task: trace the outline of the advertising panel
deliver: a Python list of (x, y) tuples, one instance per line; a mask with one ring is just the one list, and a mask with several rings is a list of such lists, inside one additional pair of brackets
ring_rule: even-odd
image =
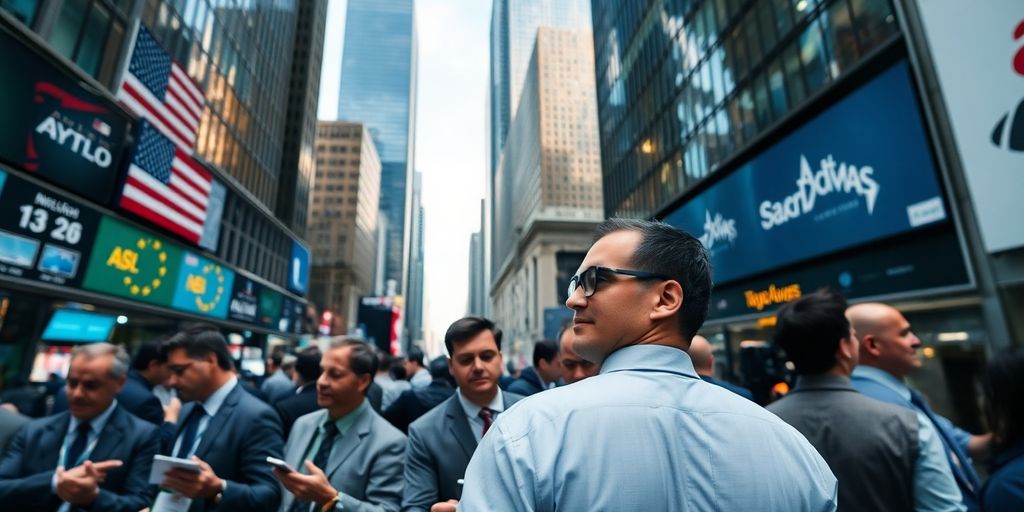
[(862, 298), (969, 284), (969, 277), (955, 233), (951, 228), (906, 241), (902, 240), (882, 247), (838, 257), (828, 258), (813, 265), (715, 288), (712, 293), (708, 319), (712, 320), (752, 314), (769, 314), (782, 305), (823, 287), (835, 289), (849, 299)]
[(83, 284), (85, 289), (163, 306), (171, 307), (179, 274), (183, 251), (165, 239), (142, 231), (109, 217), (103, 217)]
[(259, 293), (259, 319), (258, 323), (266, 327), (277, 329), (281, 317), (282, 309), (283, 295), (271, 288), (263, 287)]
[(235, 274), (230, 269), (190, 252), (186, 251), (182, 258), (177, 286), (172, 304), (176, 309), (223, 319), (227, 316), (230, 299), (229, 294), (232, 289)]
[(30, 48), (5, 30), (0, 30), (0, 76), (0, 110), (5, 116), (0, 128), (0, 159), (100, 203), (107, 204), (111, 198), (123, 154), (123, 147), (131, 118), (116, 105), (82, 86), (80, 80)]
[(948, 217), (905, 61), (901, 61), (822, 113), (666, 217), (666, 221), (698, 236), (711, 253), (715, 283), (724, 283), (875, 240), (947, 221)]
[(288, 289), (301, 295), (305, 296), (308, 287), (310, 268), (310, 257), (309, 250), (303, 245), (297, 241), (293, 241), (289, 270)]
[(79, 286), (100, 220), (99, 213), (61, 194), (57, 194), (23, 179), (0, 170), (0, 273), (65, 286)]
[(1018, 0), (990, 0), (983, 2), (964, 2), (960, 0), (918, 0), (918, 5), (954, 136), (973, 201), (986, 249), (993, 252), (1024, 246), (1024, 224), (1016, 219), (1024, 218), (1024, 203), (1020, 197), (1024, 187), (1024, 4)]
[(251, 279), (237, 274), (233, 284), (231, 297), (228, 309), (228, 315), (229, 319), (246, 323), (254, 324), (259, 323), (259, 312), (260, 296), (263, 286)]

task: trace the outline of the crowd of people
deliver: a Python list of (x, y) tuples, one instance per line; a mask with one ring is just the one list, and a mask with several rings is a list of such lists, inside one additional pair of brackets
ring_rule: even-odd
[[(781, 307), (774, 340), (798, 375), (792, 392), (763, 408), (751, 400), (751, 391), (715, 378), (712, 344), (698, 334), (706, 316), (712, 285), (707, 253), (696, 238), (662, 223), (614, 219), (603, 222), (578, 274), (570, 280), (567, 305), (575, 315), (558, 339), (536, 343), (532, 365), (515, 378), (503, 374), (502, 331), (486, 317), (466, 317), (453, 322), (443, 337), (447, 355), (428, 361), (419, 349), (397, 358), (353, 337), (337, 337), (291, 354), (276, 353), (267, 358), (265, 376), (258, 385), (238, 373), (224, 336), (213, 326), (198, 325), (141, 346), (131, 360), (123, 348), (103, 342), (75, 347), (65, 385), (55, 389), (45, 414), (6, 402), (0, 410), (0, 502), (8, 510), (211, 511), (542, 511), (565, 510), (885, 511), (1024, 511), (1024, 351), (993, 355), (981, 384), (990, 434), (972, 435), (936, 413), (906, 379), (919, 365), (920, 342), (899, 310), (879, 303), (848, 305), (840, 294), (823, 289)], [(980, 479), (974, 464), (989, 468), (987, 481)]]

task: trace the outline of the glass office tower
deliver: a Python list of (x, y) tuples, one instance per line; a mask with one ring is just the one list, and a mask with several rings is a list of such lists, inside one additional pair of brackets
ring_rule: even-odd
[(387, 240), (385, 268), (385, 280), (394, 280), (399, 292), (403, 290), (408, 266), (409, 225), (411, 221), (409, 207), (413, 167), (415, 132), (416, 72), (417, 55), (413, 0), (348, 0), (338, 115), (340, 120), (364, 123), (369, 129), (378, 149), (382, 166), (380, 208), (387, 218)]

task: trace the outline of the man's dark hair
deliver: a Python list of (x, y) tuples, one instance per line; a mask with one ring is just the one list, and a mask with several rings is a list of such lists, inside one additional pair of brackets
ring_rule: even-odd
[(269, 358), (272, 362), (274, 366), (280, 368), (282, 364), (283, 358), (283, 353), (279, 350), (272, 352)]
[(294, 369), (299, 376), (307, 383), (313, 383), (318, 379), (322, 371), (320, 364), (322, 355), (318, 347), (312, 346), (304, 349), (297, 354), (296, 357)]
[(161, 347), (164, 341), (162, 340), (154, 340), (143, 343), (136, 351), (132, 361), (131, 368), (138, 371), (145, 371), (149, 366), (152, 361), (156, 361), (161, 364), (166, 363), (166, 354), (162, 352)]
[(355, 337), (342, 336), (331, 340), (329, 347), (330, 350), (347, 347), (351, 348), (350, 354), (349, 369), (358, 376), (367, 375), (371, 376), (371, 382), (377, 371), (377, 357), (373, 348), (371, 345)]
[(202, 359), (211, 354), (215, 354), (218, 366), (224, 370), (231, 370), (235, 367), (228, 349), (228, 345), (224, 337), (215, 327), (208, 325), (196, 325), (179, 332), (164, 342), (161, 347), (161, 357), (166, 360), (169, 353), (178, 349), (184, 349), (187, 356), (192, 359)]
[(482, 332), (486, 330), (490, 330), (496, 342), (497, 349), (501, 351), (502, 332), (491, 320), (477, 316), (467, 316), (452, 323), (446, 332), (444, 340), (449, 357), (453, 354), (454, 345), (474, 338)]
[(443, 356), (440, 356), (430, 361), (428, 368), (432, 380), (444, 380), (450, 383), (452, 376), (451, 378), (447, 357)]
[(824, 373), (834, 367), (837, 361), (836, 354), (841, 340), (850, 336), (850, 324), (845, 314), (848, 302), (838, 293), (829, 289), (822, 289), (784, 305), (777, 311), (777, 322), (774, 340), (776, 346), (784, 350), (788, 359), (794, 364), (797, 375)]
[(377, 350), (378, 366), (378, 371), (390, 371), (391, 366), (394, 359), (394, 356), (388, 352), (381, 350)]
[(985, 394), (985, 415), (997, 447), (997, 451), (1011, 447), (1024, 439), (1024, 407), (1020, 407), (1020, 398), (1024, 392), (1024, 349), (1017, 348), (1006, 350), (992, 358), (988, 363), (982, 379), (982, 387)]
[(550, 340), (541, 340), (536, 342), (534, 347), (532, 360), (535, 368), (538, 366), (540, 361), (543, 360), (549, 363), (559, 354), (559, 345), (557, 342)]
[(422, 350), (418, 347), (413, 346), (415, 347), (411, 347), (407, 356), (408, 361), (417, 363), (421, 367), (425, 366), (424, 360), (425, 356)]
[(596, 229), (595, 242), (612, 233), (622, 231), (635, 231), (641, 234), (642, 238), (631, 259), (631, 264), (636, 270), (660, 274), (678, 282), (683, 289), (683, 304), (678, 315), (681, 332), (686, 340), (690, 340), (699, 330), (707, 317), (712, 283), (712, 272), (708, 254), (701, 242), (690, 234), (666, 223), (654, 221), (612, 218), (604, 221)]
[(408, 378), (406, 369), (404, 365), (405, 361), (406, 361), (404, 357), (393, 357), (391, 365), (388, 369), (389, 375), (394, 381), (405, 380)]

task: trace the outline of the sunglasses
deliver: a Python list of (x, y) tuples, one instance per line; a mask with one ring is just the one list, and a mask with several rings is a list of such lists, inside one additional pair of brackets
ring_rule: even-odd
[(654, 279), (667, 280), (671, 278), (660, 274), (635, 270), (608, 268), (609, 267), (592, 266), (572, 277), (569, 282), (567, 291), (570, 298), (578, 287), (583, 287), (584, 297), (590, 297), (596, 292), (598, 280), (605, 280), (609, 274), (627, 275), (642, 280)]

